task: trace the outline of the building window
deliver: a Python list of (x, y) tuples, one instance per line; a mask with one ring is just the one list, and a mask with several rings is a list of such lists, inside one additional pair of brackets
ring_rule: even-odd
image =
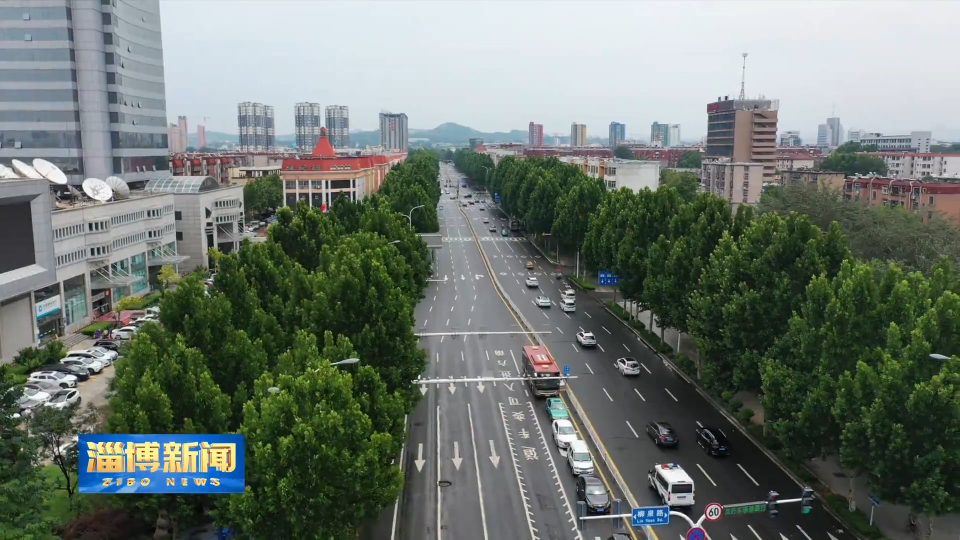
[(181, 211), (176, 211), (174, 212), (175, 216), (175, 220), (179, 221), (182, 220), (182, 215)]
[(179, 241), (183, 241), (183, 233), (178, 231), (176, 234), (176, 240)]
[(932, 205), (934, 204), (935, 200), (933, 195), (930, 195), (929, 198), (929, 204)]
[(64, 323), (68, 326), (86, 317), (88, 313), (87, 304), (87, 298), (85, 284), (85, 275), (81, 275), (68, 279), (63, 282), (63, 301)]

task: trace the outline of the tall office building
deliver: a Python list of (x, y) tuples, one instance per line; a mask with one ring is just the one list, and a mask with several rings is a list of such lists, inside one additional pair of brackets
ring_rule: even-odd
[(336, 148), (345, 148), (350, 146), (349, 135), (349, 110), (347, 106), (334, 105), (330, 105), (325, 108), (325, 115), (326, 127), (330, 143)]
[(671, 147), (680, 145), (680, 124), (670, 124), (668, 128), (668, 141), (670, 143), (666, 146)]
[(779, 106), (778, 100), (761, 99), (736, 99), (732, 100), (727, 97), (707, 105), (708, 125), (706, 144), (705, 159), (720, 160), (726, 159), (736, 163), (761, 163), (763, 167), (763, 181), (772, 181), (775, 177), (778, 110)]
[(189, 133), (187, 117), (185, 116), (178, 116), (178, 135), (180, 139), (177, 146), (185, 148), (189, 146)]
[(171, 122), (167, 128), (169, 148), (169, 152), (174, 153), (181, 153), (186, 151), (186, 146), (182, 144), (182, 139), (180, 135), (181, 129), (179, 125)]
[(584, 124), (579, 124), (575, 122), (571, 123), (570, 141), (570, 147), (579, 147), (587, 145), (587, 126)]
[(320, 130), (322, 126), (321, 107), (318, 103), (303, 102), (295, 104), (295, 131), (296, 145), (299, 150), (308, 152), (313, 150), (319, 140), (320, 134)]
[(162, 175), (168, 167), (168, 140), (159, 0), (118, 0), (111, 2), (74, 2), (63, 0), (39, 2), (4, 2), (1, 10), (0, 57), (5, 75), (0, 83), (0, 162), (16, 159), (29, 163), (35, 158), (43, 158), (59, 166), (74, 185), (88, 177), (103, 178), (117, 173), (129, 181), (147, 180)]
[(833, 117), (827, 119), (827, 123), (818, 125), (818, 131), (817, 146), (824, 148), (835, 148), (839, 146), (843, 143), (843, 128), (839, 118)]
[(528, 127), (528, 145), (534, 147), (541, 147), (544, 145), (543, 132), (543, 125), (535, 123), (531, 121)]
[(207, 147), (207, 140), (205, 130), (205, 125), (199, 124), (197, 126), (197, 146), (198, 150)]
[(680, 145), (680, 124), (662, 124), (655, 121), (651, 125), (650, 145), (657, 146), (665, 148)]
[(626, 139), (625, 124), (613, 121), (609, 126), (608, 145), (611, 147), (616, 147), (623, 143)]
[(408, 119), (406, 113), (387, 113), (381, 112), (379, 116), (380, 122), (380, 128), (381, 146), (387, 150), (400, 151), (407, 151), (409, 146)]
[(268, 152), (275, 150), (275, 123), (274, 108), (260, 103), (248, 102), (238, 103), (238, 127), (240, 152)]

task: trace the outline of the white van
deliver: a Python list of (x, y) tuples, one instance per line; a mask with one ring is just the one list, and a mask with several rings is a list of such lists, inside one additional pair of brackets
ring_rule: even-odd
[(562, 311), (567, 312), (575, 312), (575, 301), (569, 298), (565, 298), (561, 300), (560, 306)]
[(687, 506), (694, 506), (695, 485), (693, 479), (684, 471), (680, 465), (673, 463), (658, 464), (648, 471), (648, 480), (651, 488), (657, 492), (665, 505), (672, 507)]
[(572, 474), (575, 476), (586, 475), (590, 475), (594, 474), (594, 466), (589, 448), (585, 442), (581, 440), (577, 440), (570, 443), (567, 453), (567, 461)]

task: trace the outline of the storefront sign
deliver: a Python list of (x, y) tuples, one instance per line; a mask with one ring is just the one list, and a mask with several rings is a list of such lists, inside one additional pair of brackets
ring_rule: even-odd
[(46, 299), (36, 303), (36, 318), (40, 319), (60, 311), (61, 307), (61, 300), (59, 295)]

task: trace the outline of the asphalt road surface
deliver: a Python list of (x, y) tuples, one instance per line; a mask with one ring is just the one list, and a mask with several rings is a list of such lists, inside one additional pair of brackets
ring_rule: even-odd
[[(608, 538), (615, 528), (612, 520), (594, 520), (588, 534), (580, 535), (575, 526), (575, 485), (562, 454), (554, 446), (543, 401), (532, 396), (521, 381), (487, 383), (448, 383), (423, 385), (424, 398), (407, 420), (408, 438), (400, 463), (407, 477), (403, 494), (392, 511), (388, 511), (378, 538), (413, 540), (505, 539), (560, 540), (592, 540)], [(476, 242), (445, 242), (438, 252), (433, 279), (416, 311), (417, 331), (423, 335), (421, 342), (429, 357), (424, 378), (518, 377), (521, 346), (529, 342), (492, 283)], [(441, 197), (440, 221), (443, 237), (470, 237), (470, 229), (457, 203), (446, 194)], [(452, 167), (443, 167), (443, 176), (452, 174)], [(516, 332), (492, 335), (484, 332)], [(451, 175), (449, 185), (457, 185)]]
[[(696, 392), (695, 388), (670, 369), (625, 326), (596, 301), (578, 291), (576, 312), (567, 314), (556, 307), (544, 309), (533, 304), (534, 296), (544, 294), (559, 303), (561, 283), (550, 274), (555, 271), (525, 239), (491, 233), (482, 221), (485, 217), (498, 224), (498, 230), (507, 223), (499, 210), (489, 206), (482, 212), (475, 206), (461, 207), (474, 227), (457, 226), (444, 228), (445, 246), (461, 246), (465, 252), (477, 240), (504, 289), (535, 330), (552, 332), (541, 337), (559, 365), (570, 365), (576, 378), (566, 389), (577, 398), (602, 443), (639, 506), (656, 506), (661, 503), (647, 481), (647, 471), (659, 463), (679, 463), (695, 481), (695, 504), (687, 514), (696, 522), (707, 503), (731, 504), (765, 500), (769, 490), (778, 491), (781, 499), (799, 498), (802, 488), (738, 431), (731, 423)], [(766, 512), (750, 515), (726, 516), (704, 526), (711, 540), (833, 540), (843, 540), (852, 536), (816, 502), (811, 513), (802, 516), (799, 504), (780, 504), (779, 516), (771, 519)], [(709, 457), (696, 443), (695, 430), (699, 425), (718, 428), (727, 435), (732, 449), (729, 458)], [(660, 449), (645, 435), (644, 426), (651, 420), (670, 422), (680, 434), (679, 448)], [(683, 539), (690, 525), (674, 516), (670, 525), (656, 527), (652, 533), (660, 540)], [(614, 364), (619, 357), (633, 357), (642, 364), (641, 376), (632, 378), (621, 377)], [(577, 344), (575, 334), (582, 330), (594, 333), (598, 347), (584, 350)], [(539, 277), (540, 288), (527, 288), (523, 281), (529, 273)], [(525, 270), (526, 261), (534, 262), (534, 270)], [(595, 535), (589, 528), (584, 536), (591, 539)], [(478, 266), (470, 259), (471, 268)]]

